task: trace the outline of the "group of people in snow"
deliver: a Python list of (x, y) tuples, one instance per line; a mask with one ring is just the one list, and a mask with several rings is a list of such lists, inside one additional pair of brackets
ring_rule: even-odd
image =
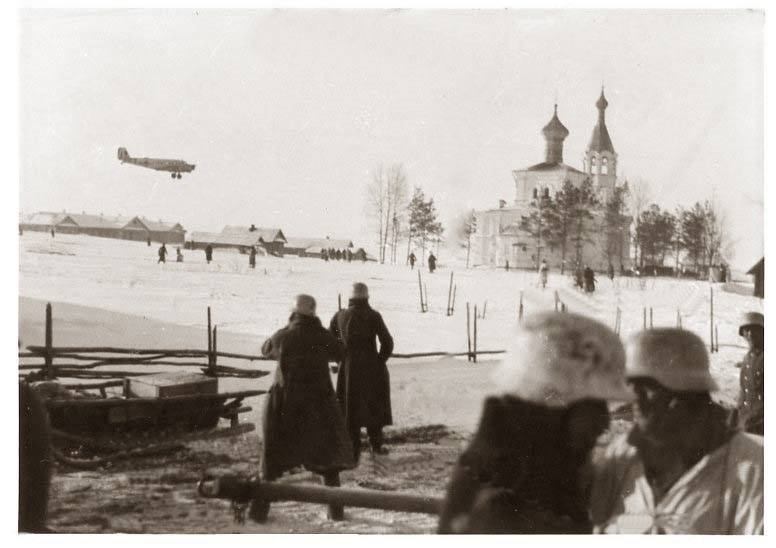
[[(437, 264), (437, 259), (434, 254), (430, 252), (427, 260), (429, 272), (432, 273), (436, 270)], [(407, 261), (410, 265), (411, 269), (414, 269), (415, 263), (417, 262), (417, 258), (413, 251), (408, 256)]]
[[(700, 337), (678, 328), (656, 328), (637, 333), (624, 344), (616, 333), (600, 322), (578, 314), (549, 312), (526, 317), (513, 339), (513, 347), (496, 374), (498, 390), (486, 399), (476, 433), (455, 464), (439, 518), (438, 533), (628, 533), (763, 534), (763, 314), (747, 313), (739, 331), (751, 347), (741, 365), (741, 396), (737, 411), (731, 414), (710, 397), (718, 387), (709, 370), (709, 355)], [(316, 301), (309, 295), (298, 295), (288, 324), (263, 343), (262, 353), (279, 361), (265, 409), (263, 479), (274, 480), (299, 465), (322, 475), (326, 486), (339, 486), (339, 472), (355, 467), (361, 452), (360, 430), (365, 426), (373, 454), (385, 454), (382, 429), (392, 423), (389, 376), (386, 364), (394, 343), (380, 313), (370, 307), (367, 285), (355, 283), (348, 308), (337, 312), (326, 329), (316, 315)], [(619, 413), (632, 413), (632, 426), (602, 446), (599, 437), (610, 428), (612, 404), (620, 405)], [(339, 362), (336, 390), (329, 374), (329, 361)], [(331, 519), (344, 519), (343, 507), (330, 504)], [(270, 506), (266, 503), (251, 514), (265, 519)]]
[[(301, 466), (322, 476), (326, 486), (340, 486), (339, 472), (356, 467), (361, 453), (361, 431), (365, 426), (372, 454), (385, 455), (383, 427), (392, 424), (389, 375), (386, 363), (393, 350), (393, 339), (380, 314), (370, 306), (368, 287), (362, 283), (354, 283), (347, 308), (339, 311), (333, 316), (327, 330), (316, 314), (316, 300), (310, 295), (298, 295), (288, 323), (263, 343), (262, 353), (279, 361), (266, 403), (262, 426), (264, 438), (262, 466), (262, 478), (268, 481), (276, 480), (285, 472)], [(254, 501), (250, 510), (251, 517), (257, 521), (265, 520), (269, 510), (268, 502)], [(329, 518), (340, 521), (344, 516), (342, 505), (329, 505)], [(338, 362), (336, 391), (330, 377), (329, 360)]]

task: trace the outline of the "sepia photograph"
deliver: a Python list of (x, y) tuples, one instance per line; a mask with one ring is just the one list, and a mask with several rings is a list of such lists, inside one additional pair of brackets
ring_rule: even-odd
[(18, 413), (18, 476), (14, 536), (124, 534), (120, 537), (229, 534), (424, 535), (764, 535), (764, 268), (766, 211), (767, 9), (733, 4), (716, 8), (542, 9), (511, 6), (247, 7), (92, 7), (19, 6), (7, 12), (17, 101), (10, 150), (8, 217), (19, 224), (4, 230), (14, 261), (8, 269), (7, 342), (16, 330), (18, 392), (8, 391), (8, 413)]

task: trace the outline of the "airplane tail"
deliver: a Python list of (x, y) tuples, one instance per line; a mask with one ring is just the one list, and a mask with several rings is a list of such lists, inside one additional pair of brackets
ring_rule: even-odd
[(128, 159), (130, 159), (130, 157), (128, 153), (126, 148), (122, 147), (118, 149), (118, 159), (122, 161), (123, 162)]

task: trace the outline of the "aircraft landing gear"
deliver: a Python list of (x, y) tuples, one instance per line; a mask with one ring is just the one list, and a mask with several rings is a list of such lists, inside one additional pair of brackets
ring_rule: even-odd
[(174, 173), (171, 173), (171, 178), (176, 178), (176, 173), (172, 172)]
[(182, 177), (183, 176), (179, 173), (177, 173), (177, 179), (181, 179)]

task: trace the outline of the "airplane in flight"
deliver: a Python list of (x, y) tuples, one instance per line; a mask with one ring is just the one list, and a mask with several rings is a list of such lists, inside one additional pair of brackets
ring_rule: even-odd
[(190, 172), (195, 169), (195, 165), (186, 162), (182, 160), (161, 159), (151, 158), (134, 158), (129, 155), (126, 148), (118, 148), (118, 158), (123, 163), (128, 163), (160, 171), (167, 171), (171, 172), (171, 178), (182, 179), (181, 172)]

